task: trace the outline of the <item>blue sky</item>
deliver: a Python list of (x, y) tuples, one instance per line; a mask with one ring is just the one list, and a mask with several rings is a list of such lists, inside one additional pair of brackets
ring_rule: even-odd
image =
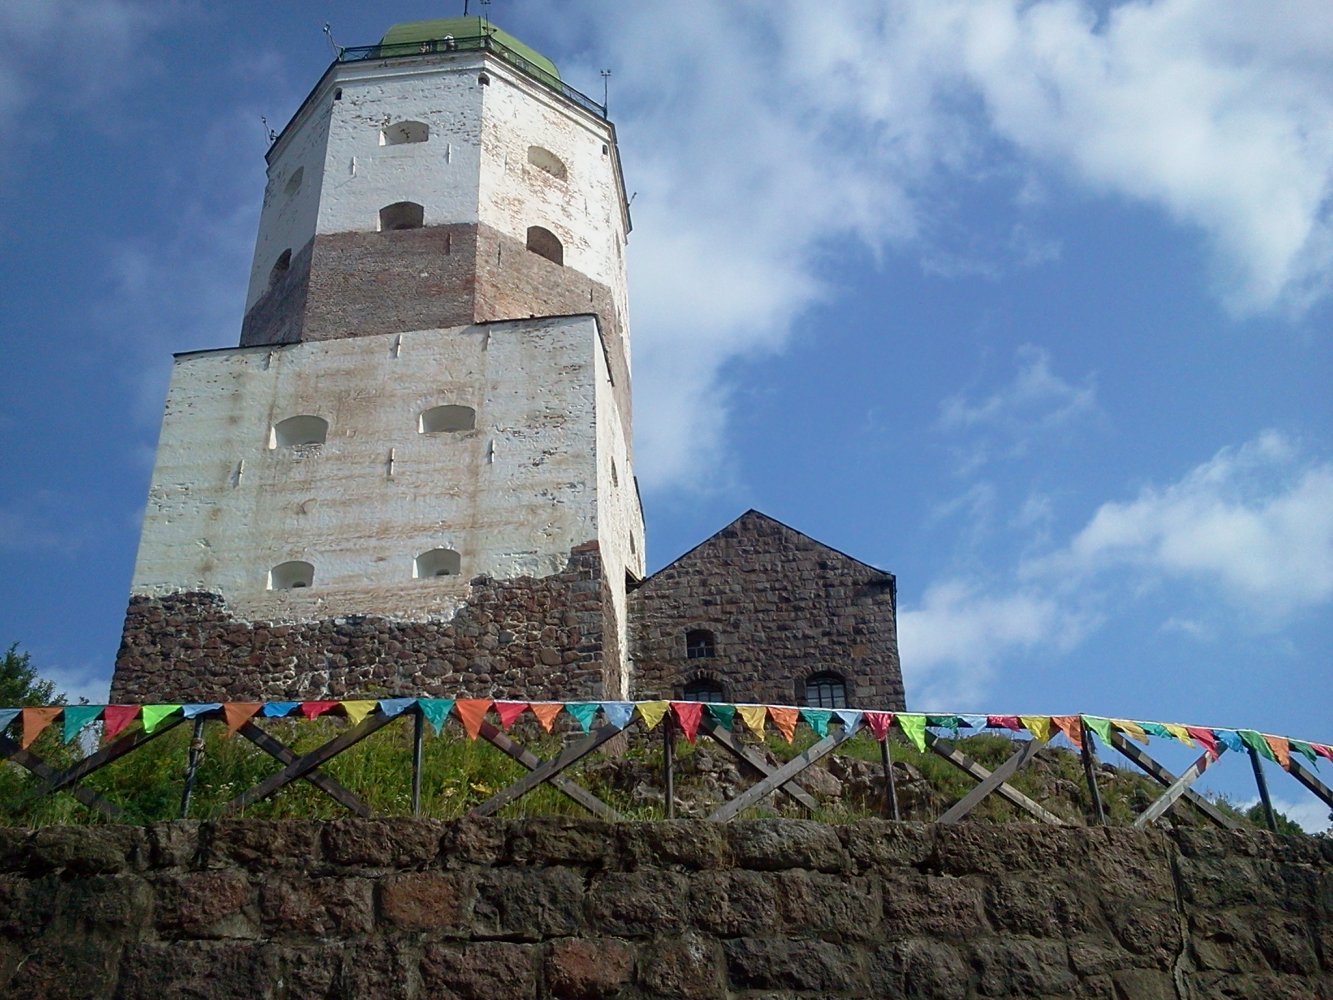
[[(555, 60), (571, 84), (599, 96), (605, 67), (635, 221), (630, 247), (638, 460), (654, 569), (753, 506), (899, 577), (901, 654), (912, 707), (956, 711), (1087, 713), (1262, 730), (1330, 743), (1329, 653), (1333, 646), (1333, 308), (1333, 7), (1322, 1), (1165, 0), (1154, 3), (854, 0), (840, 4), (496, 0), (492, 19)], [(17, 641), (69, 691), (102, 698), (117, 647), (171, 352), (235, 344), (263, 184), (264, 124), (282, 126), (331, 59), (324, 22), (341, 45), (372, 44), (392, 22), (461, 13), (461, 3), (153, 3), (134, 0), (10, 0), (0, 13), (0, 203), (8, 236), (0, 250), (5, 394), (0, 410), (7, 484), (0, 496), (0, 641)], [(1250, 795), (1243, 761), (1224, 761), (1223, 786)], [(1278, 795), (1304, 796), (1279, 775)]]

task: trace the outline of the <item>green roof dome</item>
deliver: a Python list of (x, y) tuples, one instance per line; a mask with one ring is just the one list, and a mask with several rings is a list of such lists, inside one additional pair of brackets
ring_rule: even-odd
[(553, 62), (493, 24), (488, 24), (480, 17), (456, 17), (394, 24), (380, 40), (380, 46), (413, 44), (441, 39), (449, 35), (459, 40), (483, 37), (488, 34), (496, 41), (558, 80), (559, 71)]

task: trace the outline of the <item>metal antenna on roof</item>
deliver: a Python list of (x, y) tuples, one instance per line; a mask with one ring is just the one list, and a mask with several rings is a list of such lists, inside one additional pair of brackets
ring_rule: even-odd
[(464, 0), (463, 7), (463, 16), (465, 17), (469, 16), (469, 4), (468, 0)]
[(270, 126), (266, 117), (266, 116), (261, 115), (261, 120), (267, 139), (270, 144), (277, 138), (277, 134)]
[(609, 104), (609, 79), (613, 72), (609, 69), (604, 69), (599, 71), (604, 83), (604, 95), (603, 108), (605, 112)]
[(484, 28), (486, 34), (490, 34), (489, 7), (492, 0), (478, 0), (482, 8), (483, 8)]
[(332, 35), (330, 23), (326, 22), (322, 28), (322, 32), (326, 37), (331, 47), (335, 59), (341, 55), (341, 49), (337, 44)]

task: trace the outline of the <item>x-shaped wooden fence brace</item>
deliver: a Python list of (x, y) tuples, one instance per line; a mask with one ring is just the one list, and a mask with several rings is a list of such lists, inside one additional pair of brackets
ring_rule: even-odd
[(979, 782), (978, 785), (942, 815), (937, 822), (952, 824), (962, 819), (990, 794), (995, 793), (1048, 825), (1067, 825), (1065, 821), (1007, 783), (1016, 772), (1027, 763), (1041, 746), (1036, 739), (1022, 741), (1016, 751), (993, 772), (961, 752), (946, 740), (926, 733), (927, 748)]
[(548, 761), (542, 761), (510, 739), (507, 735), (488, 723), (483, 723), (479, 735), (531, 770), (529, 774), (499, 792), (472, 810), (473, 816), (489, 816), (544, 783), (549, 782), (560, 791), (604, 819), (619, 819), (621, 815), (581, 787), (563, 777), (561, 773), (620, 733), (629, 731), (638, 724), (632, 721), (623, 728), (608, 724), (600, 727), (578, 742), (568, 746), (554, 758)]
[[(1190, 788), (1191, 784), (1209, 767), (1214, 759), (1205, 752), (1178, 777), (1143, 750), (1128, 741), (1119, 732), (1111, 732), (1111, 745), (1167, 790), (1135, 819), (1135, 827), (1145, 827), (1154, 822), (1182, 798), (1191, 803), (1216, 825), (1233, 830), (1240, 825)], [(1218, 757), (1226, 750), (1225, 744), (1217, 749)]]

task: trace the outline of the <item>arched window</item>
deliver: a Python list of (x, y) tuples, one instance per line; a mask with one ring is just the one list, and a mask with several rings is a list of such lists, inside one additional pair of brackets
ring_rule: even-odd
[(714, 703), (721, 703), (725, 701), (724, 692), (720, 683), (715, 680), (701, 677), (691, 681), (683, 688), (682, 700), (687, 701)]
[(284, 193), (289, 197), (297, 192), (302, 184), (304, 171), (303, 166), (297, 168), (288, 179), (284, 187)]
[(401, 144), (425, 142), (429, 137), (429, 126), (425, 123), (417, 121), (401, 121), (388, 126), (380, 132), (380, 145), (384, 146)]
[(527, 249), (559, 265), (563, 265), (563, 247), (561, 241), (551, 231), (539, 226), (532, 226), (527, 229)]
[(424, 209), (422, 205), (408, 201), (403, 201), (386, 206), (379, 211), (379, 225), (380, 231), (390, 231), (420, 228), (424, 225)]
[(811, 675), (806, 682), (806, 704), (813, 707), (828, 708), (847, 708), (846, 685), (844, 679), (838, 674), (826, 671)]
[(419, 579), (460, 575), (461, 559), (459, 552), (449, 549), (438, 548), (425, 551), (414, 559), (413, 576)]
[(312, 564), (302, 561), (289, 561), (274, 566), (269, 572), (267, 590), (285, 590), (307, 588), (313, 585), (314, 568)]
[(712, 658), (716, 656), (716, 646), (714, 634), (710, 631), (701, 629), (687, 631), (686, 636), (687, 659), (699, 659)]
[(530, 164), (561, 180), (567, 180), (567, 168), (563, 161), (552, 152), (542, 147), (533, 145), (528, 148), (527, 159)]
[(268, 282), (268, 288), (271, 289), (278, 283), (290, 268), (292, 252), (290, 248), (285, 250), (279, 256), (273, 265), (270, 272)]
[(286, 419), (274, 425), (270, 431), (269, 448), (287, 447), (307, 445), (320, 445), (326, 441), (328, 422), (322, 418), (312, 415), (298, 415)]
[(471, 407), (450, 404), (434, 407), (422, 412), (419, 417), (419, 433), (426, 434), (472, 430), (475, 426), (475, 410)]

